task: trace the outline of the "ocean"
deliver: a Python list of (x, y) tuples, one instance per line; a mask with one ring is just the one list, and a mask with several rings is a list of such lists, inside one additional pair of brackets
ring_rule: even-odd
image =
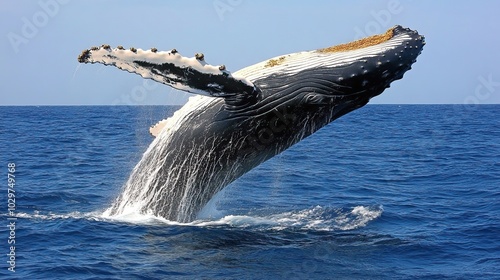
[(244, 175), (213, 198), (193, 222), (182, 224), (143, 213), (110, 218), (102, 214), (119, 195), (130, 173), (152, 140), (147, 130), (152, 124), (173, 114), (176, 106), (82, 106), (0, 107), (0, 168), (2, 193), (0, 239), (1, 279), (500, 279), (500, 105), (368, 105), (337, 120), (301, 142)]

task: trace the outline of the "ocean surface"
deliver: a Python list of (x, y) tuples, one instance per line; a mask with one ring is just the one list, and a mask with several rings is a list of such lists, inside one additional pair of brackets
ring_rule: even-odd
[[(489, 279), (500, 279), (500, 105), (464, 106), (460, 105), (368, 105), (337, 120), (310, 137), (243, 176), (216, 196), (193, 223), (182, 224), (149, 215), (131, 215), (106, 218), (103, 213), (119, 194), (130, 173), (152, 140), (148, 132), (149, 126), (172, 114), (178, 107), (158, 106), (128, 107), (0, 107), (0, 175), (1, 179), (0, 275), (2, 279)], [(9, 176), (14, 179), (15, 205), (8, 205)], [(12, 249), (14, 244), (15, 272), (9, 271)]]

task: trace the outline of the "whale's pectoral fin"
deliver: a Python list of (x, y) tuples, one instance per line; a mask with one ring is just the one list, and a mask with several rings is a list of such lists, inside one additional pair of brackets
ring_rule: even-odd
[(100, 47), (93, 47), (88, 50), (84, 50), (77, 60), (82, 63), (100, 63), (106, 65), (113, 65), (120, 69), (133, 73), (139, 74), (144, 78), (148, 78), (170, 86), (174, 88), (192, 93), (224, 98), (227, 105), (238, 106), (245, 105), (253, 102), (258, 99), (260, 91), (254, 84), (244, 78), (233, 75), (227, 70), (224, 65), (218, 66), (209, 65), (204, 60), (203, 54), (197, 54), (191, 58), (181, 56), (175, 49), (168, 52), (159, 52), (154, 48), (150, 50), (144, 50), (132, 48), (127, 50), (120, 46), (114, 49), (107, 45), (103, 45)]

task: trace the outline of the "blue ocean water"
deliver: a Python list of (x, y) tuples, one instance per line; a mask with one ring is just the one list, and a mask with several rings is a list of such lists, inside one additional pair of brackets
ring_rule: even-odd
[[(148, 132), (149, 126), (172, 114), (178, 107), (153, 106), (137, 107), (0, 107), (0, 144), (2, 192), (0, 239), (1, 278), (8, 279), (413, 279), (500, 279), (500, 106), (422, 105), (368, 105), (335, 121), (312, 136), (243, 176), (214, 198), (193, 223), (181, 224), (144, 214), (114, 219), (101, 215), (118, 195), (130, 172), (152, 140)], [(15, 163), (15, 242), (15, 272), (9, 271), (9, 221), (7, 196), (9, 163)]]

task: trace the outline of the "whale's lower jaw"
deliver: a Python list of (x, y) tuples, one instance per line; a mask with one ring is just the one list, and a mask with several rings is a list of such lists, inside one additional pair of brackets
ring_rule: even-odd
[(120, 68), (180, 89), (204, 95), (191, 98), (188, 103), (172, 116), (152, 127), (150, 131), (156, 137), (130, 176), (122, 193), (108, 212), (111, 216), (132, 212), (151, 213), (173, 221), (188, 222), (196, 218), (197, 214), (216, 193), (248, 171), (299, 142), (339, 117), (365, 105), (372, 98), (382, 93), (393, 81), (401, 79), (415, 61), (425, 43), (424, 38), (415, 31), (396, 26), (384, 34), (341, 46), (281, 56), (246, 68), (231, 74), (223, 67), (216, 67), (206, 64), (202, 55), (191, 58), (183, 58), (175, 51), (166, 52), (114, 49), (107, 46), (84, 51), (78, 60), (87, 63), (102, 63)]

